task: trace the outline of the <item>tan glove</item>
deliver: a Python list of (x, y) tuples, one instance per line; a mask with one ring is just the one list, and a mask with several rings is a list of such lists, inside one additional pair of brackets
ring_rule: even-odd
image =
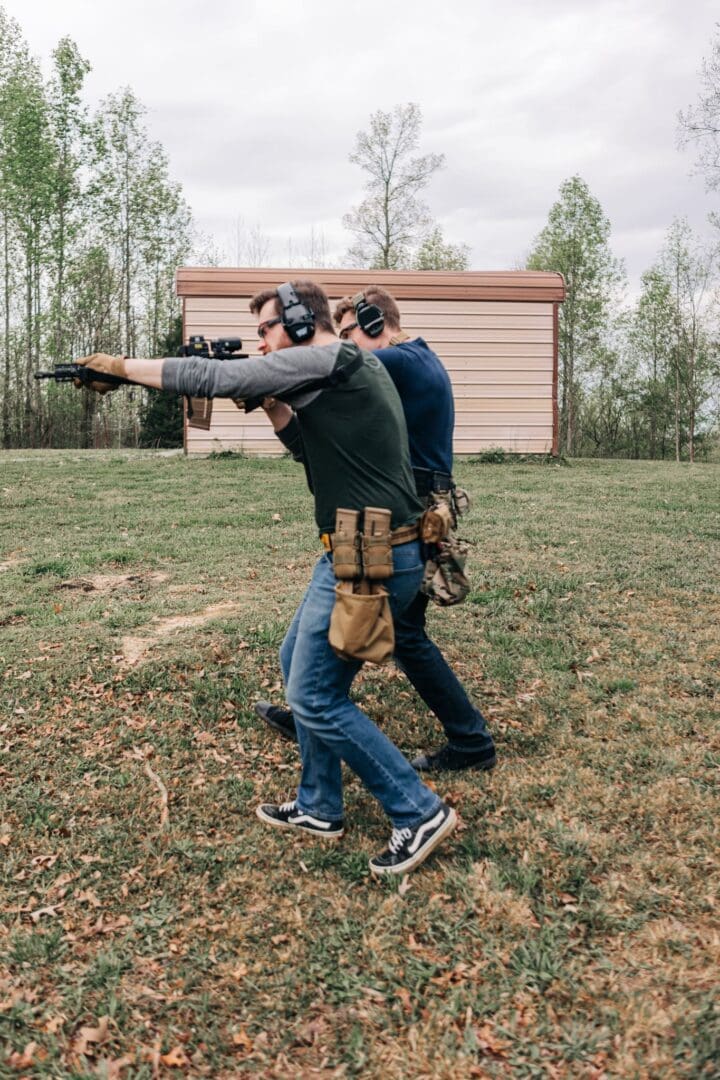
[[(124, 378), (126, 377), (125, 357), (116, 357), (103, 353), (95, 353), (78, 359), (74, 362), (82, 366), (86, 366), (99, 373), (104, 373)], [(102, 395), (117, 389), (117, 385), (99, 381), (85, 382), (75, 379), (74, 385), (80, 388), (84, 386), (89, 388)]]

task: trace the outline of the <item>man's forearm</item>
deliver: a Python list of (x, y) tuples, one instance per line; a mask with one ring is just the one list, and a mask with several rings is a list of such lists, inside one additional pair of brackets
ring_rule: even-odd
[(155, 388), (162, 389), (162, 370), (164, 359), (127, 358), (125, 362), (126, 377), (132, 382)]
[(264, 406), (264, 410), (271, 422), (274, 431), (277, 433), (285, 429), (293, 417), (293, 411), (291, 407), (285, 403), (280, 401), (275, 401), (274, 405), (267, 407)]

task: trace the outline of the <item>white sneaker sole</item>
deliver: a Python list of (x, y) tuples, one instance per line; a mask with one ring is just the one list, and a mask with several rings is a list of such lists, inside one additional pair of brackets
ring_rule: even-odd
[(329, 832), (324, 832), (308, 824), (285, 822), (266, 814), (263, 809), (261, 804), (256, 809), (256, 815), (261, 821), (274, 827), (300, 832), (310, 835), (322, 840), (336, 840), (341, 838), (344, 834), (344, 829), (336, 830)]
[(451, 807), (448, 816), (443, 824), (434, 835), (431, 840), (416, 853), (401, 864), (385, 867), (375, 867), (372, 862), (369, 863), (372, 874), (379, 876), (390, 874), (407, 874), (423, 863), (440, 843), (453, 832), (457, 824), (457, 815)]

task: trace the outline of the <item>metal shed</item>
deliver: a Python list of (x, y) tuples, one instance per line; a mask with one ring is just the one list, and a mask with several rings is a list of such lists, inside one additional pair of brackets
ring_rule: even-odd
[[(183, 302), (184, 341), (199, 333), (210, 339), (239, 334), (248, 353), (256, 353), (255, 318), (249, 313), (248, 300), (257, 292), (288, 280), (311, 278), (323, 287), (333, 302), (370, 284), (383, 285), (398, 301), (404, 330), (412, 336), (422, 336), (441, 358), (451, 377), (456, 401), (455, 454), (467, 456), (495, 446), (515, 453), (556, 453), (558, 445), (557, 391), (558, 347), (558, 307), (565, 295), (563, 277), (558, 273), (525, 271), (484, 272), (466, 271), (373, 271), (283, 268), (241, 269), (219, 268), (180, 268), (177, 273), (177, 292)], [(278, 455), (284, 451), (261, 410), (246, 416), (229, 401), (215, 401), (208, 431), (185, 425), (185, 451), (191, 456), (222, 450), (233, 450), (255, 455)]]

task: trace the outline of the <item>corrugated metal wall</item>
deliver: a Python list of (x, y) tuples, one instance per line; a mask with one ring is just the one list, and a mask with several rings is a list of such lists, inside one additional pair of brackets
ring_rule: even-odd
[[(412, 336), (422, 336), (441, 358), (451, 376), (456, 402), (455, 453), (472, 454), (491, 447), (501, 447), (510, 452), (547, 453), (553, 449), (554, 303), (495, 300), (398, 299), (404, 329)], [(187, 427), (187, 454), (206, 454), (215, 450), (239, 450), (251, 454), (279, 454), (283, 450), (261, 410), (246, 417), (230, 401), (216, 400), (209, 432)], [(246, 352), (256, 352), (255, 320), (248, 310), (248, 298), (236, 296), (209, 297), (185, 295), (185, 335), (202, 334), (209, 338), (240, 334)]]

